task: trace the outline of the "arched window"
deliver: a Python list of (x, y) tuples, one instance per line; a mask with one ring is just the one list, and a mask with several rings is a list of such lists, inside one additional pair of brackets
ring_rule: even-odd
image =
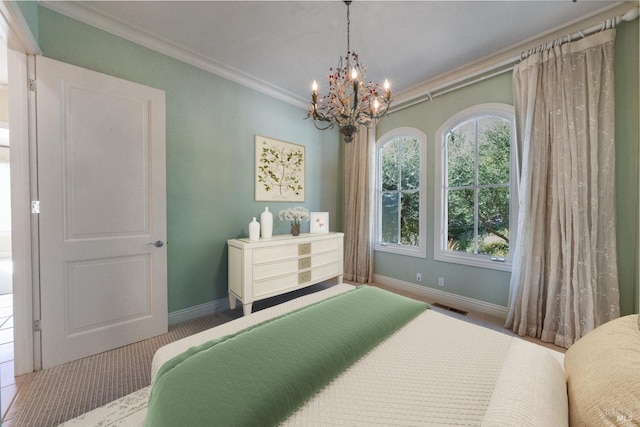
[(434, 258), (439, 260), (510, 271), (511, 265), (511, 242), (515, 241), (517, 202), (517, 190), (514, 174), (514, 107), (504, 104), (482, 104), (465, 110), (452, 117), (438, 130), (436, 147), (435, 230), (436, 235)]
[(417, 129), (404, 127), (392, 130), (379, 138), (376, 144), (376, 201), (375, 246), (376, 250), (426, 258), (425, 176), (426, 154), (425, 156), (426, 135)]

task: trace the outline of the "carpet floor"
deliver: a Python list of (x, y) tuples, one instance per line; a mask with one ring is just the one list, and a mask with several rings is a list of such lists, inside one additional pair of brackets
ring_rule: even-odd
[(30, 385), (27, 394), (14, 403), (15, 414), (12, 421), (12, 426), (39, 427), (54, 426), (149, 385), (151, 360), (157, 349), (171, 342), (216, 326), (241, 316), (241, 310), (232, 310), (205, 316), (170, 327), (168, 333), (123, 347), (37, 372)]

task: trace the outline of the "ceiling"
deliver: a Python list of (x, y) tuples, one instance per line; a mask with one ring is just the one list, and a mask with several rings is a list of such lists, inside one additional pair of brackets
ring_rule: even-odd
[[(126, 38), (299, 105), (304, 105), (308, 100), (311, 81), (317, 78), (322, 95), (326, 89), (326, 74), (346, 52), (346, 7), (342, 1), (329, 1), (110, 1), (40, 2), (45, 6)], [(353, 1), (350, 7), (351, 29), (351, 48), (358, 53), (368, 72), (367, 80), (378, 81), (388, 78), (396, 95), (458, 68), (534, 39), (617, 5), (622, 2), (553, 0), (539, 1), (363, 1)]]

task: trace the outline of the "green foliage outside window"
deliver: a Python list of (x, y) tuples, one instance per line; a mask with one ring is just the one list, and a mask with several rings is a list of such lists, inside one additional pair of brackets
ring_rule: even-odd
[(461, 124), (448, 133), (446, 142), (447, 160), (447, 182), (448, 250), (501, 257), (509, 257), (509, 211), (510, 154), (511, 132), (510, 122), (498, 117), (487, 116), (474, 119)]
[(419, 246), (419, 220), (420, 160), (420, 141), (413, 137), (400, 137), (392, 140), (383, 146), (380, 151), (381, 171), (381, 241), (388, 243)]

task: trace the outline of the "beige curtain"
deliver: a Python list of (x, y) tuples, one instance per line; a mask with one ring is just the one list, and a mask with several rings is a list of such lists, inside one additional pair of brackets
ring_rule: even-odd
[(519, 149), (519, 219), (506, 326), (521, 335), (530, 335), (566, 348), (597, 326), (619, 316), (619, 295), (617, 269), (614, 181), (615, 177), (613, 56), (614, 50), (615, 30), (610, 30), (530, 56), (515, 67), (513, 75), (517, 134)]
[(351, 143), (345, 143), (344, 170), (344, 219), (343, 223), (344, 235), (344, 280), (362, 283), (372, 282), (373, 272), (372, 223), (372, 194), (373, 186), (372, 181), (374, 164), (375, 140), (374, 130), (365, 127), (361, 127)]

